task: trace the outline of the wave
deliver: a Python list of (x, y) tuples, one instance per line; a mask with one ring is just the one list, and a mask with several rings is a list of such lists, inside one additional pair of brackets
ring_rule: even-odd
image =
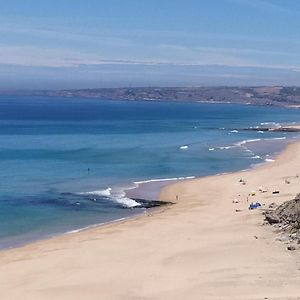
[(266, 158), (265, 161), (268, 162), (274, 162), (275, 160), (274, 159)]
[(121, 218), (107, 222), (105, 222), (94, 224), (77, 229), (71, 230), (66, 232), (65, 234), (71, 234), (76, 233), (90, 229), (98, 227), (103, 225), (110, 224), (117, 222), (123, 221), (129, 218)]
[(240, 146), (244, 145), (248, 143), (255, 142), (263, 140), (259, 138), (260, 139), (252, 139), (244, 140), (235, 144), (236, 146)]
[(122, 205), (124, 207), (131, 208), (139, 206), (141, 204), (132, 199), (128, 197), (126, 197), (125, 189), (113, 189), (109, 187), (109, 188), (101, 190), (92, 191), (77, 193), (77, 195), (85, 196), (104, 197), (110, 200)]
[(140, 181), (133, 182), (133, 185), (125, 187), (121, 187), (113, 188), (110, 187), (102, 190), (98, 190), (85, 192), (77, 193), (77, 195), (86, 196), (103, 197), (108, 200), (112, 201), (121, 205), (126, 208), (132, 208), (141, 206), (141, 204), (134, 200), (126, 196), (126, 192), (129, 190), (137, 188), (142, 184), (145, 184), (155, 182), (162, 182), (173, 181), (193, 179), (197, 178), (194, 176), (187, 176), (185, 177), (176, 177), (168, 178), (152, 179)]
[[(178, 177), (164, 178), (150, 179), (138, 181), (133, 182), (133, 184), (126, 187), (112, 187), (114, 188), (109, 187), (105, 189), (85, 192), (78, 194), (81, 195), (100, 197), (104, 197), (109, 200), (113, 201), (127, 208), (131, 208), (141, 206), (141, 204), (134, 200), (126, 196), (126, 191), (137, 188), (142, 184), (161, 182), (175, 181), (182, 180), (195, 179), (195, 176), (188, 176), (184, 177)], [(287, 137), (276, 137), (274, 138), (268, 138), (262, 139), (260, 138), (243, 140), (232, 145), (208, 148), (208, 151), (223, 150), (227, 150), (239, 147), (242, 147), (245, 151), (249, 152), (249, 158), (259, 160), (263, 159), (267, 162), (273, 162), (274, 160), (270, 158), (263, 158), (247, 148), (246, 144), (248, 143), (264, 141), (271, 140), (285, 140)], [(182, 145), (179, 149), (186, 149), (190, 146), (186, 145)]]
[(238, 142), (232, 145), (226, 146), (222, 146), (214, 148), (210, 148), (209, 151), (212, 151), (216, 149), (222, 150), (226, 150), (234, 148), (241, 147), (248, 143), (260, 141), (263, 139), (247, 139), (249, 140), (244, 140), (240, 142)]
[[(287, 138), (285, 137), (277, 137), (273, 138), (267, 138), (263, 139), (259, 138), (255, 139), (251, 139), (243, 140), (232, 145), (227, 146), (223, 146), (212, 148), (207, 149), (210, 151), (219, 150), (226, 150), (238, 147), (242, 147), (247, 151), (253, 154), (254, 154), (253, 152), (246, 147), (246, 144), (254, 142), (264, 141), (277, 140), (284, 140)], [(255, 158), (255, 155), (254, 157), (251, 158)]]
[(130, 208), (141, 206), (141, 204), (130, 198), (125, 196), (125, 191), (123, 195), (111, 197), (114, 201), (120, 204), (125, 207)]
[(80, 195), (89, 195), (100, 196), (104, 196), (109, 197), (111, 194), (112, 189), (111, 188), (107, 188), (107, 189), (95, 191), (83, 192), (77, 194)]
[(259, 124), (263, 126), (264, 125), (269, 125), (278, 126), (276, 127), (281, 126), (281, 124), (276, 122), (262, 122)]
[(276, 137), (274, 138), (268, 138), (262, 139), (260, 138), (256, 139), (252, 139), (244, 140), (235, 144), (237, 146), (242, 146), (248, 143), (256, 142), (261, 141), (279, 140), (284, 140), (287, 138), (285, 137)]
[(189, 146), (188, 145), (184, 145), (179, 147), (181, 148), (179, 149), (184, 150), (189, 148)]
[(269, 138), (265, 140), (284, 140), (287, 138), (285, 137), (278, 137), (276, 138)]
[(144, 184), (154, 182), (161, 182), (170, 181), (183, 180), (194, 179), (197, 177), (193, 176), (188, 176), (186, 177), (180, 177), (166, 178), (156, 179), (152, 179), (141, 181), (137, 181), (133, 183), (138, 186), (141, 184)]
[(217, 149), (222, 150), (226, 150), (230, 149), (235, 148), (238, 146), (236, 145), (233, 145), (229, 146), (225, 146), (217, 147)]

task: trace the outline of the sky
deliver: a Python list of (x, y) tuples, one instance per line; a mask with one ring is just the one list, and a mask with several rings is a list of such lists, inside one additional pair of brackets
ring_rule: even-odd
[(0, 0), (0, 89), (60, 89), (141, 86), (211, 86), (220, 85), (239, 86), (274, 85), (300, 85), (300, 0), (125, 0)]

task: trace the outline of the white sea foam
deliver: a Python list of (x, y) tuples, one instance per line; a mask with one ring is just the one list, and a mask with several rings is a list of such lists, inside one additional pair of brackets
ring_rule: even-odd
[(222, 150), (226, 150), (230, 149), (235, 148), (238, 146), (236, 145), (233, 145), (229, 146), (223, 146), (216, 148)]
[(99, 196), (106, 197), (109, 199), (122, 205), (125, 207), (131, 208), (133, 207), (140, 206), (140, 204), (134, 200), (127, 197), (126, 196), (125, 191), (122, 189), (118, 189), (114, 190), (111, 188), (106, 188), (108, 189), (92, 191), (79, 193), (78, 194), (78, 195), (82, 195)]
[(267, 158), (264, 160), (267, 162), (274, 162), (276, 160)]
[(260, 139), (247, 139), (249, 140), (244, 140), (235, 144), (237, 146), (241, 146), (246, 144), (247, 143), (255, 142), (260, 141), (262, 140)]
[(260, 159), (262, 158), (258, 155), (256, 155), (250, 158), (254, 159)]
[[(233, 145), (228, 146), (224, 146), (218, 147), (216, 149), (225, 150), (227, 150), (233, 148), (240, 147), (244, 147), (245, 144), (254, 142), (258, 142), (264, 140), (283, 140), (287, 138), (285, 137), (280, 137), (276, 138), (272, 138), (264, 139), (259, 138), (255, 139), (250, 139), (241, 141)], [(211, 149), (215, 149), (211, 147), (209, 150), (212, 151)]]
[(83, 227), (78, 229), (72, 230), (69, 231), (64, 234), (69, 234), (76, 233), (86, 230), (98, 227), (102, 225), (109, 224), (122, 221), (128, 219), (126, 218), (118, 218), (120, 219), (113, 220), (109, 222), (107, 222), (99, 223)]
[(259, 124), (262, 125), (273, 125), (277, 127), (281, 126), (281, 124), (276, 122), (263, 122)]
[(104, 196), (109, 197), (111, 194), (112, 189), (110, 188), (106, 188), (108, 189), (100, 190), (86, 192), (78, 193), (80, 195), (89, 195), (100, 196)]
[(210, 148), (207, 150), (212, 151), (216, 150), (214, 149), (216, 148)]
[(274, 140), (284, 140), (287, 138), (285, 137), (275, 137), (277, 138), (273, 138), (259, 139), (261, 138), (256, 139), (252, 139), (244, 140), (235, 144), (237, 146), (242, 146), (248, 143), (261, 141), (263, 140), (267, 141)]
[(138, 188), (140, 184), (144, 184), (154, 182), (160, 182), (173, 181), (182, 180), (193, 179), (196, 177), (194, 176), (189, 176), (185, 177), (177, 177), (169, 178), (151, 179), (142, 181), (138, 181), (134, 182), (131, 186), (124, 187), (108, 188), (103, 190), (93, 191), (78, 193), (78, 195), (99, 196), (106, 197), (110, 200), (120, 204), (125, 207), (130, 208), (141, 206), (141, 204), (134, 200), (126, 196), (126, 191), (131, 189)]
[(238, 133), (240, 131), (236, 130), (233, 130), (229, 132), (233, 133)]
[(186, 145), (182, 145), (184, 146), (180, 146), (180, 149), (183, 150), (188, 149), (190, 147)]
[(166, 178), (156, 179), (152, 179), (141, 181), (137, 181), (133, 183), (138, 186), (141, 184), (149, 183), (154, 182), (159, 182), (172, 181), (181, 180), (194, 179), (197, 177), (193, 176), (188, 176), (186, 177), (180, 177)]
[(287, 138), (285, 137), (278, 137), (276, 138), (270, 138), (265, 140), (284, 140)]
[(112, 197), (113, 200), (118, 203), (124, 206), (125, 207), (131, 208), (139, 206), (141, 206), (141, 204), (130, 198), (124, 196), (122, 197)]
[(112, 189), (111, 194), (109, 198), (113, 201), (120, 204), (125, 207), (130, 208), (137, 207), (141, 205), (141, 204), (130, 198), (126, 196), (126, 190), (131, 188), (129, 187), (127, 188), (118, 188)]

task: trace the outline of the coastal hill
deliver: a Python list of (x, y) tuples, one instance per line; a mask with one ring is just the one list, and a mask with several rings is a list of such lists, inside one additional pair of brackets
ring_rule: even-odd
[(155, 101), (179, 101), (198, 102), (221, 103), (235, 103), (261, 105), (282, 106), (286, 106), (300, 108), (300, 87), (266, 86), (264, 87), (138, 87), (116, 88), (79, 89), (62, 90), (16, 91), (0, 90), (0, 94), (13, 94), (49, 96), (77, 97), (116, 100), (134, 100)]

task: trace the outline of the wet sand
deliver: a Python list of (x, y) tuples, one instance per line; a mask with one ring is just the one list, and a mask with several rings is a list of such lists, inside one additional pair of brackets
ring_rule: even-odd
[[(38, 242), (19, 248), (0, 252), (0, 299), (7, 299), (126, 299), (216, 299), (300, 299), (300, 251), (287, 251), (287, 245), (277, 240), (277, 236), (272, 227), (263, 224), (262, 209), (248, 210), (249, 201), (258, 201), (263, 204), (263, 208), (273, 202), (280, 203), (293, 198), (300, 190), (300, 178), (295, 176), (300, 172), (300, 142), (291, 145), (273, 161), (250, 170), (229, 174), (182, 181), (164, 187), (160, 194), (160, 199), (178, 203), (175, 205), (163, 207), (157, 212), (150, 211), (143, 216), (77, 233)], [(268, 191), (262, 194), (257, 190), (261, 187)], [(279, 189), (280, 194), (271, 194), (274, 189)], [(251, 191), (255, 191), (255, 196), (251, 196), (247, 197)], [(239, 182), (241, 178), (246, 182), (245, 186)], [(240, 203), (232, 203), (235, 198)]]

